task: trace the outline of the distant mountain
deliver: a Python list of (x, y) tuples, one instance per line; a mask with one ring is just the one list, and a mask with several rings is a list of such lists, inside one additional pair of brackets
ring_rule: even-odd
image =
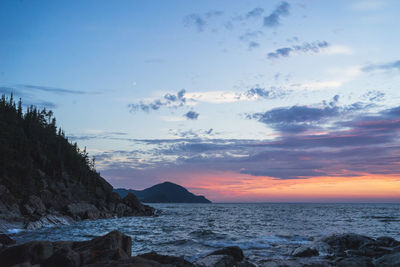
[(125, 197), (128, 193), (132, 193), (136, 195), (140, 201), (148, 203), (212, 203), (203, 196), (197, 196), (188, 191), (187, 189), (179, 185), (169, 182), (163, 182), (165, 183), (158, 184), (146, 189), (142, 190), (134, 190), (119, 188), (113, 190), (116, 192), (122, 197)]

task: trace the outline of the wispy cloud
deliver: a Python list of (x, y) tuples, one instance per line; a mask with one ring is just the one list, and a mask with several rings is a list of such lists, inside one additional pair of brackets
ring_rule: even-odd
[(372, 64), (364, 67), (361, 69), (365, 72), (368, 72), (378, 70), (388, 70), (395, 69), (400, 70), (400, 60), (398, 60), (396, 61), (390, 62), (382, 64)]
[(257, 18), (261, 16), (263, 14), (264, 10), (263, 8), (257, 7), (253, 9), (247, 13), (245, 17), (246, 19)]
[(281, 2), (271, 14), (265, 17), (264, 16), (264, 20), (263, 25), (266, 27), (275, 27), (280, 25), (280, 20), (282, 16), (286, 16), (289, 15), (289, 11), (290, 7), (289, 3), (285, 2)]
[(20, 84), (16, 86), (22, 88), (20, 89), (31, 90), (36, 90), (53, 93), (60, 94), (76, 94), (80, 95), (85, 94), (93, 94), (90, 92), (84, 91), (74, 90), (59, 88), (45, 86), (37, 85)]
[(283, 57), (288, 57), (296, 53), (314, 53), (312, 54), (318, 53), (323, 49), (328, 47), (329, 43), (325, 41), (319, 41), (315, 42), (309, 43), (304, 43), (301, 45), (296, 45), (289, 47), (285, 47), (279, 48), (274, 51), (267, 54), (268, 59), (275, 59)]
[(183, 21), (185, 27), (193, 27), (199, 32), (203, 32), (208, 24), (208, 20), (214, 17), (217, 17), (223, 15), (223, 11), (216, 10), (212, 10), (203, 14), (195, 13), (190, 14), (186, 16), (185, 16)]

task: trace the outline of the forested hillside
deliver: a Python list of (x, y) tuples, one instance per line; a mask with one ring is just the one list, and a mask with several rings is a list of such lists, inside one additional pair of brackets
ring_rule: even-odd
[(65, 135), (61, 128), (57, 128), (55, 119), (52, 111), (31, 106), (24, 111), (20, 99), (16, 104), (12, 95), (8, 97), (2, 95), (0, 102), (0, 219), (11, 221), (25, 221), (48, 220), (42, 217), (48, 215), (63, 216), (77, 220), (89, 218), (93, 219), (112, 216), (149, 215), (153, 213), (152, 208), (143, 205), (132, 195), (123, 199), (117, 194), (112, 192), (113, 188), (96, 172), (94, 159), (89, 158), (86, 149), (80, 150), (76, 143), (71, 143)]

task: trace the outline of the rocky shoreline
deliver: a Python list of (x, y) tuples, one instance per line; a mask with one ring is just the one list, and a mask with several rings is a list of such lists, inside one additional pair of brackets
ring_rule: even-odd
[(317, 239), (309, 244), (298, 247), (291, 251), (286, 256), (266, 259), (256, 262), (249, 262), (239, 247), (227, 247), (212, 252), (192, 262), (187, 261), (184, 257), (162, 255), (152, 252), (135, 256), (131, 256), (132, 246), (132, 238), (118, 231), (113, 231), (103, 236), (97, 237), (91, 240), (78, 242), (68, 241), (51, 242), (47, 241), (34, 241), (16, 245), (14, 240), (4, 234), (0, 234), (0, 260), (1, 266), (27, 267), (32, 266), (67, 266), (71, 267), (76, 266), (119, 266), (123, 267), (144, 266), (211, 267), (250, 267), (261, 266), (265, 267), (292, 266), (339, 266), (400, 266), (400, 242), (390, 237), (382, 237), (375, 239), (365, 236), (350, 233), (346, 234), (334, 234)]

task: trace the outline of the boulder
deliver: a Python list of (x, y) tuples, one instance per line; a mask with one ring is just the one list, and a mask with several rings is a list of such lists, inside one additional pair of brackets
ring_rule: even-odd
[(292, 256), (297, 257), (307, 257), (318, 256), (319, 254), (318, 250), (313, 247), (306, 246), (302, 246), (297, 248), (291, 253)]
[(117, 231), (114, 231), (104, 236), (98, 237), (88, 241), (78, 242), (70, 242), (66, 241), (60, 242), (36, 241), (30, 242), (20, 245), (13, 246), (3, 249), (0, 253), (0, 265), (5, 267), (19, 265), (24, 265), (28, 266), (37, 264), (44, 267), (51, 266), (79, 266), (103, 262), (111, 262), (123, 260), (129, 260), (131, 255), (131, 238)]
[(364, 246), (368, 244), (372, 244), (375, 242), (374, 239), (364, 236), (352, 233), (348, 233), (344, 234), (333, 234), (325, 237), (319, 240), (320, 241), (325, 243), (329, 245), (334, 253), (338, 254), (342, 254), (343, 253), (347, 250), (352, 250), (359, 249), (363, 246)]
[(400, 266), (400, 251), (398, 252), (397, 252), (385, 255), (379, 258), (375, 261), (375, 265), (378, 266)]
[(151, 207), (146, 205), (142, 204), (139, 200), (134, 194), (130, 193), (128, 193), (123, 199), (123, 203), (125, 204), (131, 209), (130, 214), (125, 214), (125, 216), (133, 215), (146, 216), (150, 216), (154, 214), (154, 208)]
[(207, 255), (226, 255), (231, 256), (233, 257), (235, 261), (241, 261), (244, 259), (244, 255), (242, 250), (237, 246), (232, 246), (217, 250)]
[(193, 264), (187, 261), (182, 257), (176, 257), (172, 256), (160, 255), (154, 252), (149, 252), (151, 253), (142, 254), (137, 256), (137, 257), (155, 262), (160, 263), (158, 264), (164, 265), (182, 267), (190, 267), (194, 266)]
[(235, 260), (232, 256), (226, 255), (209, 255), (200, 259), (195, 262), (196, 265), (202, 267), (229, 267), (234, 266), (236, 261)]
[(232, 266), (241, 267), (254, 267), (255, 265), (249, 262), (244, 260), (244, 256), (243, 252), (239, 247), (235, 246), (227, 247), (212, 252), (202, 258), (198, 259), (195, 263), (196, 266), (206, 267), (210, 267), (214, 266), (219, 267), (228, 267)]
[(8, 235), (4, 234), (0, 234), (0, 244), (1, 244), (5, 246), (12, 245), (10, 244), (15, 244), (16, 242), (15, 240), (11, 239)]
[(380, 246), (387, 247), (393, 247), (400, 246), (400, 242), (391, 237), (387, 237), (385, 236), (383, 237), (379, 237), (376, 239), (376, 243)]
[(84, 202), (79, 202), (81, 203), (74, 203), (67, 205), (67, 212), (75, 219), (98, 219), (100, 216), (100, 211), (92, 204)]
[(72, 250), (73, 250), (80, 254), (81, 264), (89, 264), (106, 260), (108, 261), (113, 260), (127, 259), (131, 256), (132, 242), (131, 237), (125, 235), (118, 231), (113, 231), (104, 236), (97, 237), (89, 241), (79, 242), (74, 242), (72, 245)]

